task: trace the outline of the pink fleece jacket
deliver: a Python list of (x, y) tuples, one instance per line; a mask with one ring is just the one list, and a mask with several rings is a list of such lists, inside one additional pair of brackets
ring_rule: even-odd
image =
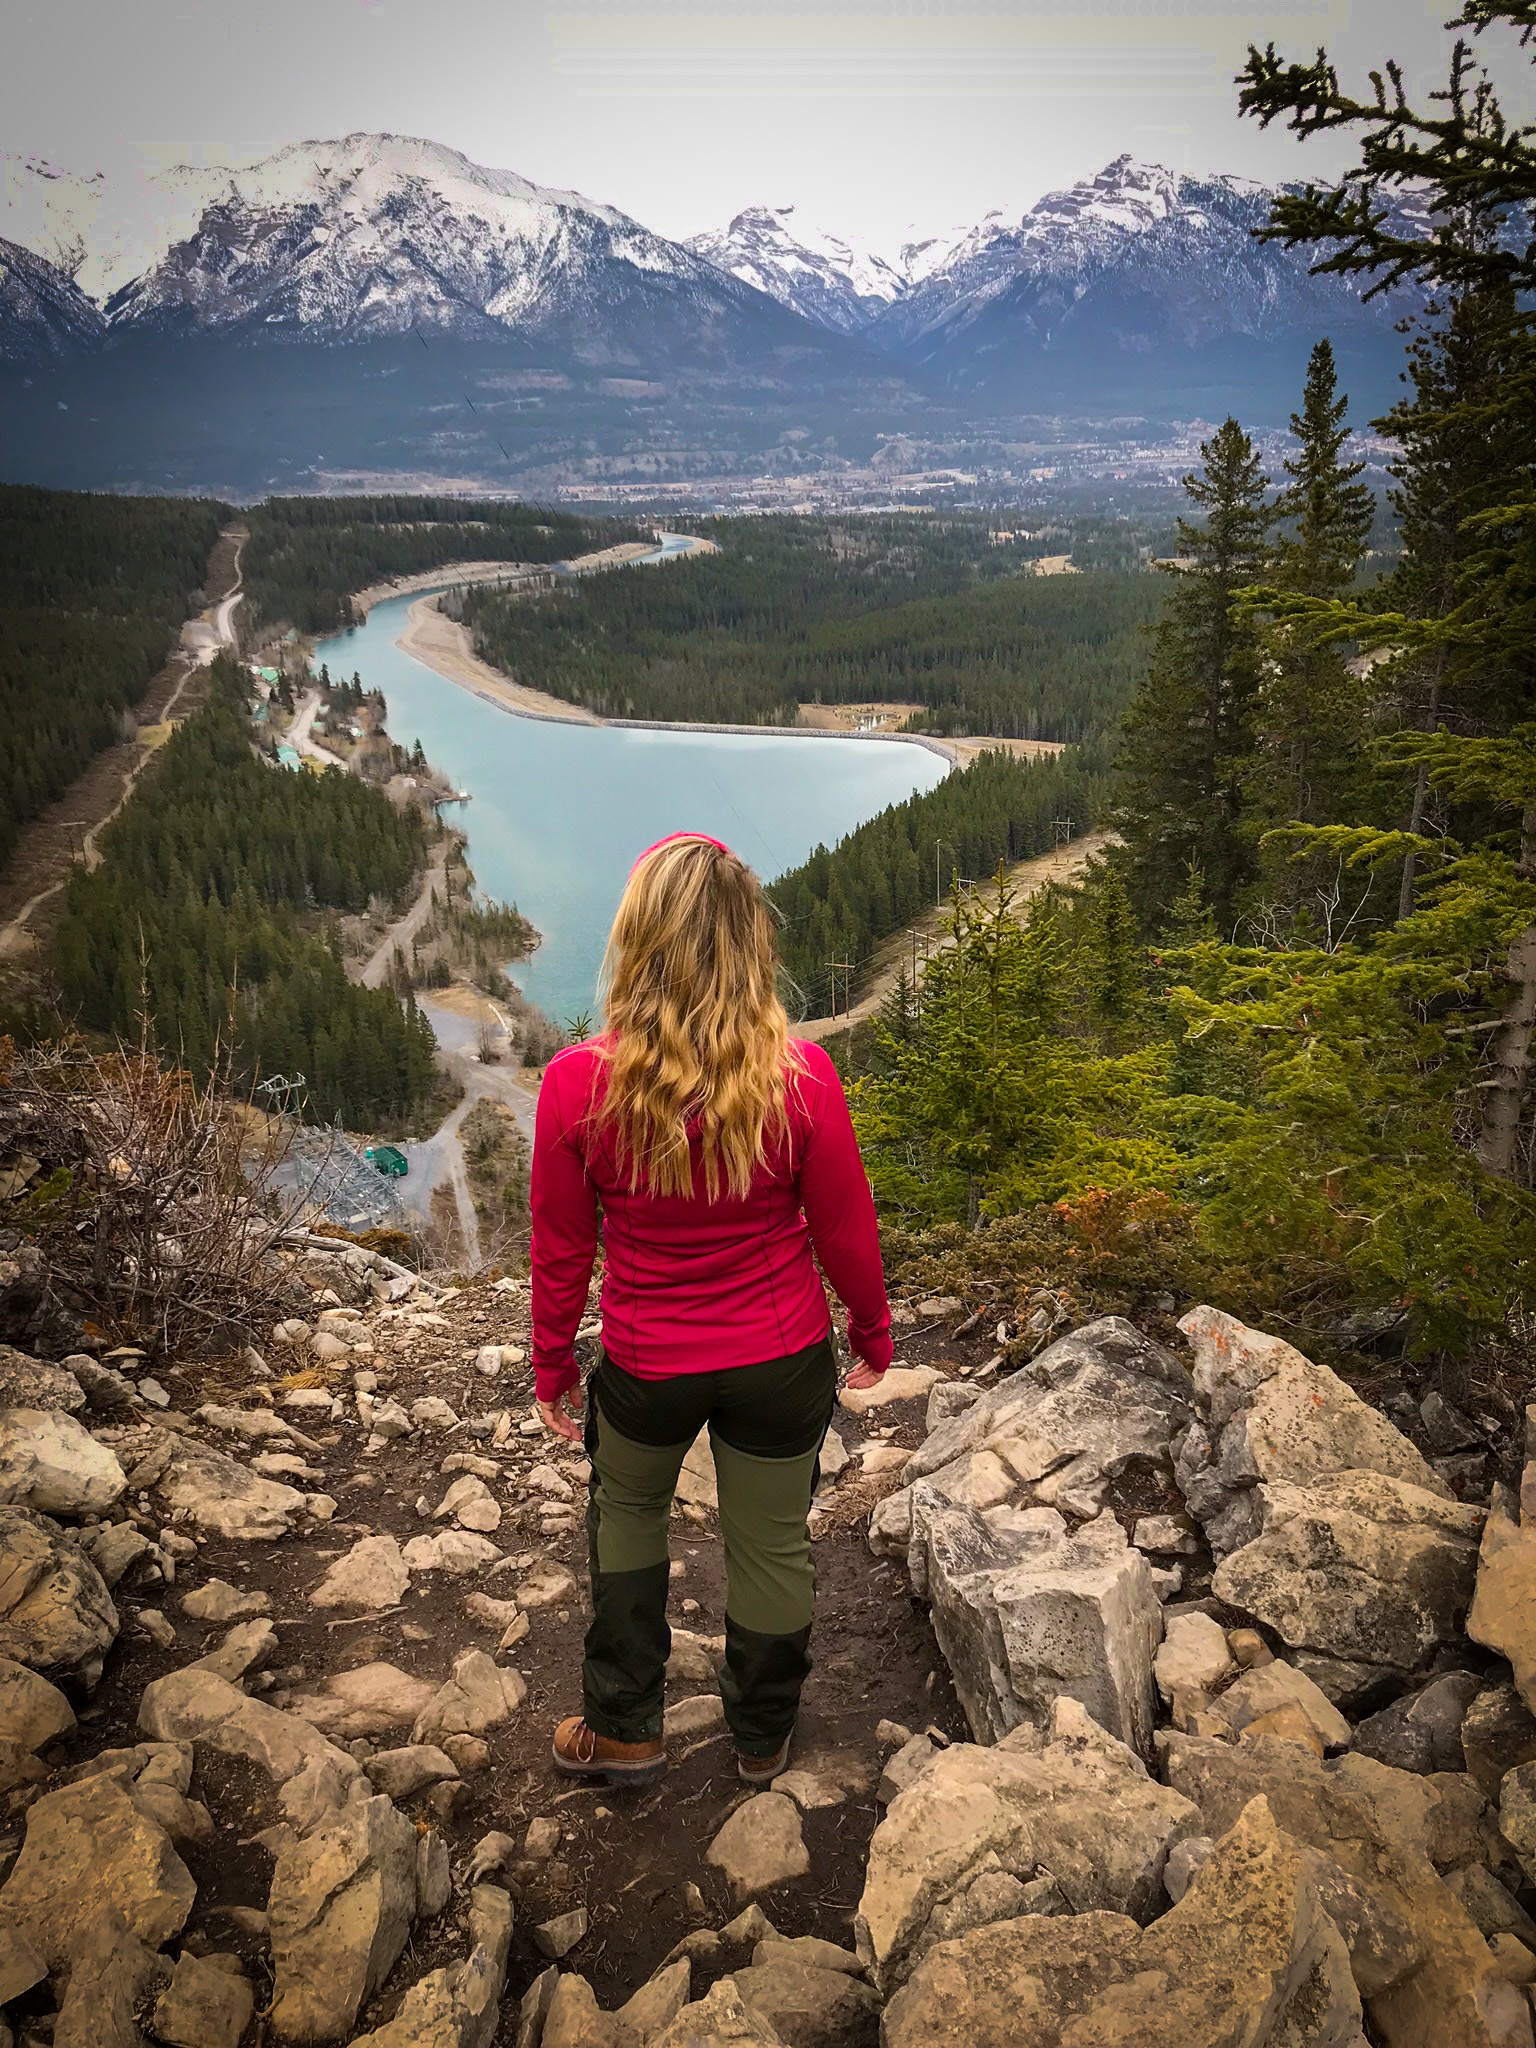
[(603, 1063), (595, 1040), (563, 1050), (550, 1062), (539, 1096), (532, 1170), (532, 1280), (533, 1356), (538, 1400), (551, 1402), (578, 1380), (572, 1345), (585, 1308), (601, 1218), (606, 1261), (601, 1304), (604, 1350), (616, 1365), (644, 1379), (760, 1363), (804, 1349), (825, 1335), (830, 1317), (815, 1258), (848, 1310), (849, 1345), (859, 1358), (881, 1372), (891, 1363), (892, 1343), (874, 1207), (839, 1076), (821, 1046), (795, 1041), (803, 1072), (789, 1081), (787, 1138), (775, 1143), (744, 1198), (706, 1199), (697, 1155), (692, 1199), (631, 1192), (616, 1168), (613, 1137), (592, 1119), (593, 1089), (602, 1087)]

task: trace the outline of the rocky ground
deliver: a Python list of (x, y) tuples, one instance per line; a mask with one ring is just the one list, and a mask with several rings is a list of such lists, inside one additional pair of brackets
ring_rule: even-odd
[(351, 1245), (301, 1254), (261, 1349), (208, 1366), (106, 1350), (48, 1310), (23, 1252), (1, 1246), (0, 1553), (0, 2048), (233, 2048), (258, 2042), (365, 2041), (377, 2048), (915, 2047), (948, 2043), (1195, 2048), (1530, 2048), (1536, 1893), (1536, 1452), (1507, 1401), (1469, 1412), (1395, 1384), (1372, 1405), (1324, 1367), (1208, 1308), (1186, 1318), (1178, 1355), (1115, 1318), (1073, 1331), (1050, 1295), (1015, 1332), (950, 1299), (900, 1304), (898, 1365), (874, 1396), (844, 1396), (813, 1517), (822, 1590), (817, 1663), (791, 1773), (755, 1797), (735, 1779), (716, 1686), (723, 1588), (707, 1449), (690, 1457), (676, 1515), (668, 1777), (644, 1791), (567, 1786), (548, 1762), (552, 1722), (578, 1705), (586, 1465), (532, 1417), (523, 1284), (430, 1287)]

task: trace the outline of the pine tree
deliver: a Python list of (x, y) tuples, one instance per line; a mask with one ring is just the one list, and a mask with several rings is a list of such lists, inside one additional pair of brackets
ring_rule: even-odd
[(1336, 364), (1331, 343), (1325, 339), (1316, 344), (1310, 359), (1301, 413), (1290, 416), (1298, 451), (1282, 464), (1292, 483), (1277, 498), (1274, 516), (1291, 528), (1277, 550), (1275, 579), (1285, 587), (1321, 597), (1342, 596), (1350, 589), (1363, 556), (1374, 518), (1375, 500), (1370, 487), (1357, 481), (1365, 469), (1364, 461), (1349, 463), (1341, 458), (1349, 436), (1347, 396), (1338, 392)]
[(1185, 479), (1187, 496), (1206, 515), (1202, 524), (1179, 521), (1180, 566), (1155, 637), (1152, 661), (1124, 722), (1123, 772), (1117, 823), (1132, 852), (1132, 894), (1143, 920), (1155, 924), (1176, 897), (1191, 862), (1202, 868), (1218, 922), (1229, 929), (1243, 887), (1253, 873), (1253, 847), (1244, 829), (1242, 785), (1254, 742), (1254, 714), (1261, 680), (1263, 652), (1259, 628), (1236, 610), (1238, 593), (1262, 582), (1268, 564), (1271, 517), (1260, 456), (1237, 421), (1229, 418), (1202, 450), (1204, 470)]

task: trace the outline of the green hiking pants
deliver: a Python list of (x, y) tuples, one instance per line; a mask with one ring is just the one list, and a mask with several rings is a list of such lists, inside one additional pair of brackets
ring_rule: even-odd
[(821, 1449), (837, 1394), (837, 1363), (830, 1336), (801, 1352), (756, 1365), (647, 1381), (628, 1375), (604, 1356), (587, 1387), (586, 1443), (592, 1467), (588, 1520), (594, 1617), (585, 1642), (584, 1719), (600, 1735), (629, 1743), (652, 1739), (662, 1732), (665, 1672), (671, 1640), (666, 1611), (669, 1583), (668, 1520), (681, 1464), (701, 1429), (708, 1426), (716, 1469), (727, 1581), (725, 1663), (721, 1688), (728, 1724), (743, 1754), (772, 1757), (793, 1727), (809, 1662), (815, 1579), (806, 1524)]

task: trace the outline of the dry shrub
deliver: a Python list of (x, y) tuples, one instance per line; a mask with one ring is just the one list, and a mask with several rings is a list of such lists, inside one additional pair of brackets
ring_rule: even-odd
[(29, 1152), (42, 1162), (42, 1173), (23, 1199), (7, 1205), (6, 1218), (39, 1244), (49, 1262), (54, 1298), (118, 1340), (139, 1343), (168, 1354), (234, 1349), (257, 1327), (283, 1282), (283, 1267), (270, 1250), (286, 1219), (261, 1216), (252, 1199), (252, 1183), (266, 1185), (288, 1142), (275, 1120), (252, 1118), (248, 1106), (229, 1097), (222, 1073), (205, 1082), (162, 1064), (146, 1046), (98, 1054), (73, 1038), (20, 1050), (6, 1046), (0, 1061), (0, 1153)]

